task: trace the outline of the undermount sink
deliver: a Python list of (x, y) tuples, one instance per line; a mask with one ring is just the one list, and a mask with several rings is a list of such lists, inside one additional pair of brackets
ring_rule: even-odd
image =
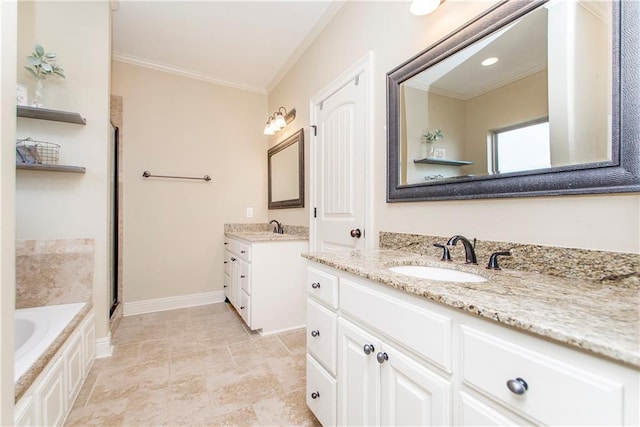
[(447, 268), (423, 266), (410, 265), (406, 266), (400, 266), (388, 268), (391, 271), (401, 274), (414, 277), (440, 281), (457, 282), (482, 282), (487, 281), (487, 279), (479, 275)]

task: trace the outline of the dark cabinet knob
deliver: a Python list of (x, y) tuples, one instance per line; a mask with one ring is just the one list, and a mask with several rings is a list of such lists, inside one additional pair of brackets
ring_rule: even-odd
[(314, 399), (318, 399), (320, 397), (320, 393), (318, 392), (312, 392), (311, 394), (311, 398)]
[(245, 275), (241, 275), (240, 278), (242, 279), (246, 277)]
[(313, 282), (315, 283), (311, 283), (313, 284), (311, 285), (313, 289), (319, 289), (320, 287), (320, 283), (318, 282)]
[(311, 336), (314, 337), (318, 337), (320, 334), (319, 330), (314, 330), (311, 332)]
[(362, 234), (360, 229), (352, 229), (350, 232), (351, 237), (356, 238), (360, 238)]

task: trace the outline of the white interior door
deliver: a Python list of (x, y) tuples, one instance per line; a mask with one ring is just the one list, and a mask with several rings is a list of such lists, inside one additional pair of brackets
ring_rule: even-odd
[(366, 167), (366, 105), (368, 81), (366, 72), (361, 72), (328, 97), (315, 105), (316, 129), (317, 133), (313, 153), (314, 169), (315, 201), (312, 221), (315, 227), (313, 247), (314, 251), (341, 251), (365, 248)]

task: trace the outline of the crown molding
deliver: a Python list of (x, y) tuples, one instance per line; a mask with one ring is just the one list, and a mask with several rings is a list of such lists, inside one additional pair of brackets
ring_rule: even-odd
[(142, 58), (113, 51), (111, 60), (119, 62), (164, 72), (184, 77), (238, 89), (258, 93), (266, 96), (268, 93), (266, 88), (225, 80), (209, 75), (192, 70), (173, 66), (152, 61)]

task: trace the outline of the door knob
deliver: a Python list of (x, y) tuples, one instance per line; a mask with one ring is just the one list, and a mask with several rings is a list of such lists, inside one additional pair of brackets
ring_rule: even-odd
[(351, 237), (356, 238), (360, 238), (362, 234), (360, 229), (352, 229), (350, 232)]

